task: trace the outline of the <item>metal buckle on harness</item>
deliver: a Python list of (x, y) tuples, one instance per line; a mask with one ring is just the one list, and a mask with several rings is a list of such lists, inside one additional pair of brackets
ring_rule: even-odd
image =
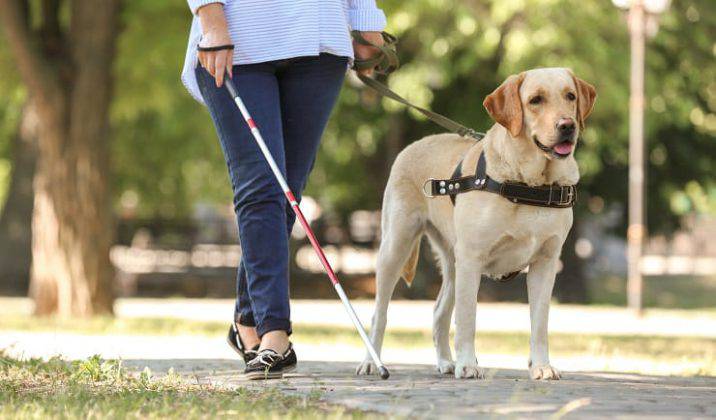
[(568, 186), (568, 189), (567, 198), (565, 202), (565, 204), (571, 204), (573, 201), (575, 197), (575, 194), (576, 190), (574, 186)]
[[(425, 181), (422, 188), (423, 192), (426, 197), (431, 198), (435, 197), (435, 196), (432, 191), (432, 187), (433, 181), (437, 180), (434, 178), (429, 178), (429, 179)], [(430, 186), (429, 190), (425, 187), (429, 185), (431, 185)]]
[[(574, 196), (574, 186), (569, 185), (571, 186), (561, 187), (560, 188), (560, 198), (558, 202), (556, 202), (560, 205), (567, 205), (571, 203)], [(566, 188), (567, 191), (566, 198), (564, 193)]]

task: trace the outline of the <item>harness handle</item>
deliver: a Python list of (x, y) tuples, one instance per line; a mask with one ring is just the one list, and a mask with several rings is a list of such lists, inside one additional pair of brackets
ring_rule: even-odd
[(369, 69), (385, 75), (389, 74), (398, 69), (400, 64), (396, 47), (398, 41), (396, 37), (386, 32), (380, 32), (384, 41), (383, 45), (378, 45), (366, 39), (360, 31), (353, 30), (351, 34), (355, 42), (365, 46), (371, 46), (381, 51), (371, 58), (363, 59), (354, 58), (353, 69), (357, 71)]
[[(366, 85), (381, 95), (396, 101), (419, 112), (433, 122), (452, 132), (464, 137), (471, 137), (478, 141), (482, 140), (485, 134), (463, 125), (451, 119), (432, 111), (413, 104), (380, 82), (367, 76), (357, 73), (358, 78)], [(374, 68), (377, 73), (387, 75), (398, 69), (399, 63), (396, 46), (398, 41), (396, 37), (386, 32), (382, 32), (384, 45), (377, 45), (364, 38), (360, 31), (351, 31), (353, 38), (358, 44), (376, 47), (380, 52), (373, 57), (366, 59), (354, 59), (353, 69), (357, 71)]]

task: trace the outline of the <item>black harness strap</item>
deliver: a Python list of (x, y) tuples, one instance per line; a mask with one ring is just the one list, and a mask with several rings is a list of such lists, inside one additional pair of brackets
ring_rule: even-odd
[(462, 169), (462, 160), (458, 165), (450, 179), (429, 179), (424, 186), (424, 191), (429, 197), (442, 196), (449, 196), (454, 205), (456, 195), (462, 193), (475, 190), (491, 192), (498, 194), (515, 203), (535, 206), (557, 208), (566, 208), (573, 207), (577, 199), (577, 190), (576, 185), (559, 186), (555, 185), (529, 186), (523, 183), (506, 182), (502, 183), (490, 178), (486, 172), (486, 162), (483, 151), (478, 160), (475, 175), (469, 176), (459, 176)]
[[(501, 195), (514, 203), (545, 207), (560, 208), (573, 207), (577, 199), (577, 190), (576, 185), (561, 186), (555, 185), (548, 185), (532, 187), (522, 183), (501, 183), (490, 178), (486, 172), (486, 160), (483, 151), (479, 157), (475, 173), (471, 176), (461, 176), (463, 160), (460, 161), (449, 179), (431, 179), (426, 182), (423, 188), (425, 194), (431, 197), (440, 196), (449, 196), (454, 206), (457, 194), (475, 190), (487, 191)], [(515, 271), (501, 276), (497, 281), (506, 282), (515, 278), (521, 271)]]

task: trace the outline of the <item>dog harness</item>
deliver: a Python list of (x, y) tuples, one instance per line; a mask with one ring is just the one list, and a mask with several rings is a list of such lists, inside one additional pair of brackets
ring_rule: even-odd
[[(491, 192), (502, 196), (516, 204), (523, 204), (542, 207), (567, 208), (574, 206), (577, 199), (577, 190), (576, 185), (561, 186), (555, 185), (547, 185), (532, 187), (523, 183), (507, 182), (501, 183), (489, 177), (486, 172), (486, 160), (483, 152), (481, 152), (477, 164), (475, 175), (469, 176), (461, 176), (463, 160), (460, 160), (450, 179), (428, 179), (423, 186), (423, 193), (428, 197), (449, 196), (454, 206), (457, 194), (475, 190)], [(504, 282), (511, 280), (517, 276), (521, 270), (502, 275), (497, 281)]]
[(523, 183), (509, 182), (499, 182), (489, 177), (486, 172), (486, 160), (483, 152), (481, 152), (477, 164), (475, 175), (467, 176), (461, 176), (463, 160), (460, 161), (450, 179), (428, 179), (423, 186), (423, 191), (427, 197), (449, 196), (454, 206), (457, 193), (458, 194), (475, 190), (491, 192), (502, 196), (513, 203), (544, 207), (561, 208), (573, 207), (577, 199), (577, 185), (568, 185), (564, 186), (554, 185), (529, 186)]

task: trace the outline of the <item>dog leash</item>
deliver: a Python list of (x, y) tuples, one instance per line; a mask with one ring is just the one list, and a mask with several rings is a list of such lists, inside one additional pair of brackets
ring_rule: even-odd
[[(482, 140), (485, 134), (463, 125), (438, 113), (413, 104), (379, 81), (356, 72), (359, 79), (366, 85), (381, 95), (396, 101), (419, 112), (435, 123), (452, 132), (464, 137), (470, 137), (478, 141)], [(353, 38), (359, 44), (379, 49), (380, 53), (368, 59), (354, 59), (353, 69), (357, 71), (369, 69), (374, 69), (377, 73), (387, 75), (398, 69), (399, 61), (396, 48), (397, 38), (386, 32), (382, 32), (384, 44), (378, 45), (368, 40), (358, 31), (351, 31)]]

